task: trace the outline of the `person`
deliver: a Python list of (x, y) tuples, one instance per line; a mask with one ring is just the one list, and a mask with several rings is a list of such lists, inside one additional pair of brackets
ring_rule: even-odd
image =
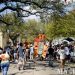
[[(0, 56), (2, 53), (3, 49), (0, 47)], [(0, 66), (0, 73), (1, 71), (1, 64)], [(0, 60), (0, 65), (1, 63), (1, 58)]]
[(6, 52), (10, 55), (11, 48), (12, 47), (9, 46), (5, 47)]
[(17, 51), (18, 49), (16, 44), (15, 43), (13, 50), (14, 48), (14, 62), (16, 62), (18, 58), (17, 55)]
[(60, 57), (60, 56), (59, 52), (61, 48), (61, 45), (57, 46), (57, 48), (56, 53), (57, 51), (56, 58), (59, 63)]
[(52, 46), (53, 45), (49, 45), (48, 51), (49, 55), (49, 66), (53, 67), (53, 62), (54, 50)]
[(69, 64), (70, 60), (70, 50), (67, 45), (66, 47), (65, 45), (64, 49), (66, 54), (66, 60)]
[(30, 51), (29, 53), (29, 43), (26, 39), (24, 43), (25, 50), (26, 54), (25, 52), (26, 57), (26, 61), (30, 58), (29, 55)]
[(25, 64), (24, 59), (24, 55), (25, 53), (24, 52), (23, 43), (20, 43), (20, 47), (19, 45), (17, 53), (18, 53), (18, 68), (20, 71), (22, 66), (24, 71), (25, 68), (24, 67)]
[(9, 61), (10, 56), (8, 54), (4, 49), (3, 52), (0, 56), (1, 60), (1, 66), (3, 75), (7, 75), (7, 74), (9, 67), (10, 62)]
[(49, 54), (52, 58), (54, 54), (54, 50), (51, 44), (48, 49)]
[(61, 48), (58, 53), (59, 53), (60, 57), (60, 69), (61, 75), (64, 71), (65, 62), (65, 58), (66, 52), (65, 54), (64, 46), (61, 46)]
[(30, 59), (34, 60), (33, 59), (33, 57), (34, 51), (32, 43), (30, 46)]

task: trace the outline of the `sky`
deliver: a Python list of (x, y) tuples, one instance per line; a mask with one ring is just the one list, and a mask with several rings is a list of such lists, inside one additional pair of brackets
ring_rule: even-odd
[[(12, 11), (8, 9), (4, 11), (0, 13), (0, 14), (4, 14), (9, 13)], [(0, 4), (0, 9), (4, 7), (6, 6), (4, 4)]]
[[(25, 20), (25, 21), (33, 19), (34, 20), (39, 21), (40, 17), (35, 15), (31, 15), (27, 17), (22, 18)], [(23, 8), (26, 10), (29, 10), (30, 6), (27, 6)], [(32, 12), (36, 12), (36, 10), (32, 10)], [(25, 13), (24, 11), (23, 14)]]

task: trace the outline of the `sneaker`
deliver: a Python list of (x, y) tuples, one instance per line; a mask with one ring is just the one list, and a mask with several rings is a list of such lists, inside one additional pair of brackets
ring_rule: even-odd
[(64, 74), (64, 72), (65, 71), (61, 70), (61, 74)]
[(24, 70), (27, 68), (23, 67), (23, 71)]
[(25, 70), (25, 68), (22, 69)]
[(60, 69), (58, 69), (58, 74), (60, 74)]

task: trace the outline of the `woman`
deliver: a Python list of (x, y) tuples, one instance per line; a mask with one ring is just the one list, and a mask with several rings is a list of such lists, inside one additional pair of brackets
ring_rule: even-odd
[(61, 73), (65, 72), (64, 71), (65, 61), (65, 53), (64, 46), (61, 46), (61, 49), (59, 50), (60, 60), (60, 65)]
[(1, 62), (1, 66), (3, 75), (7, 75), (7, 73), (9, 66), (9, 56), (6, 52), (5, 49), (1, 55), (0, 54)]

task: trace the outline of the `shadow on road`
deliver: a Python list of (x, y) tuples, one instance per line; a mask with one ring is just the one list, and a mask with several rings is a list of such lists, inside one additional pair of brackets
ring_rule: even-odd
[(9, 74), (7, 75), (16, 75), (25, 73), (29, 73), (31, 72), (27, 70), (33, 70), (37, 68), (26, 67), (25, 70), (21, 70), (17, 72)]

